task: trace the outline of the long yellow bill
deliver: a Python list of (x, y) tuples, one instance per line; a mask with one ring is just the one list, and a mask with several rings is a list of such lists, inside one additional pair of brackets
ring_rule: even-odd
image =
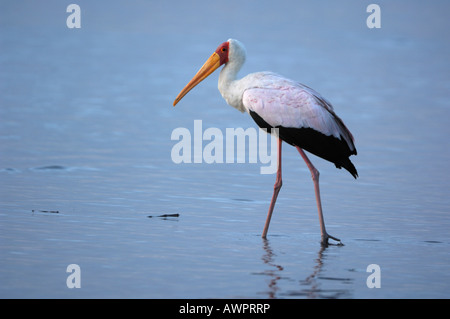
[(214, 52), (191, 80), (181, 91), (173, 102), (173, 106), (175, 106), (186, 94), (207, 77), (217, 69), (220, 65), (220, 58), (218, 54)]

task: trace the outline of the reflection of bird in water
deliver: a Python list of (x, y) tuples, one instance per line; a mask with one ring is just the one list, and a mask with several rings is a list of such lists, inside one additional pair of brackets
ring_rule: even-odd
[(321, 288), (321, 285), (326, 282), (333, 282), (339, 284), (347, 284), (352, 283), (353, 279), (349, 278), (343, 278), (320, 276), (327, 256), (325, 254), (327, 247), (321, 246), (318, 252), (318, 256), (315, 260), (315, 264), (311, 273), (304, 279), (298, 281), (303, 289), (297, 290), (293, 290), (284, 292), (280, 292), (279, 281), (284, 278), (292, 280), (292, 278), (283, 277), (280, 273), (284, 270), (283, 266), (276, 263), (275, 258), (276, 255), (270, 245), (269, 240), (265, 239), (263, 241), (263, 248), (265, 252), (261, 258), (265, 264), (271, 266), (272, 269), (264, 271), (263, 274), (269, 277), (268, 290), (268, 298), (275, 299), (278, 295), (292, 297), (305, 297), (309, 299), (324, 298), (329, 298), (333, 299), (347, 297), (350, 295), (350, 289), (325, 289)]
[(292, 295), (297, 295), (295, 294), (303, 295), (310, 299), (321, 298), (329, 298), (333, 299), (340, 298), (344, 297), (350, 294), (350, 289), (326, 289), (320, 288), (321, 284), (328, 282), (332, 282), (346, 284), (351, 283), (352, 279), (348, 278), (326, 277), (320, 275), (324, 265), (324, 260), (326, 260), (325, 252), (327, 248), (323, 246), (319, 249), (318, 258), (316, 258), (316, 264), (313, 268), (313, 272), (303, 280), (299, 281), (302, 286), (307, 286), (307, 288), (303, 289), (298, 293), (293, 292)]
[(321, 270), (323, 265), (323, 253), (326, 247), (322, 246), (321, 247), (318, 253), (318, 258), (314, 261), (316, 261), (316, 265), (314, 266), (313, 271), (310, 275), (303, 280), (300, 281), (301, 285), (305, 285), (310, 287), (309, 288), (303, 290), (308, 298), (314, 299), (318, 297), (318, 293), (320, 293), (319, 287), (319, 283), (317, 281), (317, 277)]
[(274, 258), (274, 254), (272, 249), (267, 239), (263, 239), (263, 247), (265, 254), (261, 257), (264, 263), (273, 267), (275, 269), (265, 271), (264, 274), (270, 277), (269, 285), (268, 286), (269, 290), (268, 294), (270, 299), (276, 298), (276, 293), (278, 289), (277, 283), (281, 278), (278, 273), (284, 270), (282, 266), (273, 263)]

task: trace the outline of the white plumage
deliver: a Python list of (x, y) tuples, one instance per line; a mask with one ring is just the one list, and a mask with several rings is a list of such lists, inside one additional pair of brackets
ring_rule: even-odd
[[(311, 128), (327, 136), (333, 136), (339, 139), (343, 137), (351, 149), (354, 150), (353, 140), (336, 116), (331, 105), (318, 95), (318, 93), (307, 87), (298, 83), (290, 83), (289, 85), (279, 86), (250, 88), (244, 91), (242, 99), (247, 111), (254, 111), (260, 116), (269, 124), (274, 127), (282, 126), (288, 128)], [(278, 77), (277, 75), (271, 74), (264, 74), (268, 77)]]

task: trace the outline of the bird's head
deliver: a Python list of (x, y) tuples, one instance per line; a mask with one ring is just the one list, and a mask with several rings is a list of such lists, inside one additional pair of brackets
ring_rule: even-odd
[(241, 65), (245, 59), (245, 50), (242, 44), (238, 41), (233, 39), (229, 39), (229, 40), (219, 45), (215, 51), (208, 59), (196, 74), (186, 86), (182, 90), (178, 95), (174, 101), (172, 106), (175, 106), (186, 94), (207, 77), (211, 74), (218, 68), (223, 65), (229, 62), (238, 62), (238, 60)]

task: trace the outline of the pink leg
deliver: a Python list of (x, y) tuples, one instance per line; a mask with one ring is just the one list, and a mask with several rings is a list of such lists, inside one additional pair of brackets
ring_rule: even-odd
[(296, 147), (298, 151), (306, 163), (311, 173), (314, 184), (315, 193), (318, 210), (321, 232), (321, 244), (327, 247), (328, 243), (328, 239), (332, 239), (340, 242), (340, 240), (328, 234), (326, 231), (323, 215), (320, 195), (319, 182), (319, 177), (320, 173), (313, 165), (307, 156), (302, 149), (297, 146)]
[(274, 185), (274, 190), (273, 194), (266, 221), (263, 231), (262, 236), (262, 238), (266, 238), (271, 218), (274, 208), (277, 197), (282, 185), (281, 163), (281, 151), (282, 141), (279, 137), (278, 140), (278, 165), (276, 181)]

